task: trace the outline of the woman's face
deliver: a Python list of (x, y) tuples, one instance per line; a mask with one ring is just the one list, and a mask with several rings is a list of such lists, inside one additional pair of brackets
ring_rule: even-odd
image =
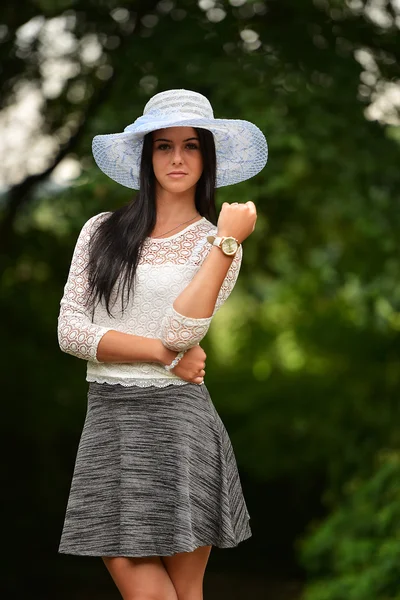
[(177, 193), (181, 193), (186, 191), (196, 185), (203, 171), (203, 163), (199, 140), (195, 129), (191, 127), (173, 127), (161, 129), (152, 132), (153, 142), (152, 162), (156, 179), (161, 187), (167, 191)]

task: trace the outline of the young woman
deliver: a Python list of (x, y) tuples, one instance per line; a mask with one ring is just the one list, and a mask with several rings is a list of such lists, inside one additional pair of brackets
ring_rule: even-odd
[(61, 553), (102, 557), (124, 600), (201, 600), (204, 573), (212, 546), (233, 547), (251, 536), (248, 513), (230, 439), (204, 384), (206, 355), (200, 344), (214, 315), (234, 288), (242, 258), (242, 242), (253, 232), (257, 218), (254, 202), (223, 204), (217, 222), (214, 200), (215, 187), (243, 181), (259, 172), (267, 162), (267, 143), (257, 126), (242, 120), (215, 119), (209, 101), (199, 93), (185, 90), (171, 90), (157, 94), (149, 100), (141, 117), (119, 134), (96, 136), (93, 142), (94, 159), (105, 173), (123, 185), (139, 190), (132, 202), (116, 210), (97, 214), (85, 223), (78, 238), (60, 306), (58, 337), (61, 350), (87, 361), (88, 407), (78, 451), (59, 549)]

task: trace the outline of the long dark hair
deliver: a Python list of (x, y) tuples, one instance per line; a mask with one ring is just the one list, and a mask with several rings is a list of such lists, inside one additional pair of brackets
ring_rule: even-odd
[[(151, 132), (144, 136), (140, 170), (140, 189), (131, 202), (113, 211), (111, 215), (99, 225), (90, 239), (88, 269), (89, 293), (87, 305), (103, 299), (108, 314), (111, 318), (110, 301), (115, 284), (121, 275), (114, 301), (114, 304), (119, 294), (122, 282), (122, 312), (124, 312), (125, 288), (128, 290), (127, 303), (134, 286), (133, 284), (142, 246), (145, 239), (153, 230), (156, 223), (155, 178), (152, 162), (153, 141)], [(215, 201), (216, 165), (216, 155), (213, 134), (206, 129), (196, 128), (203, 160), (203, 172), (196, 185), (195, 198), (195, 205), (198, 212), (215, 225), (217, 221)]]

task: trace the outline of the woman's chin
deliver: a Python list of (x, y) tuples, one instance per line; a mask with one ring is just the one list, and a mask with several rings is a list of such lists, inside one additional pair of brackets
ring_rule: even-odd
[(197, 182), (189, 181), (177, 180), (171, 181), (173, 180), (167, 180), (169, 181), (162, 180), (159, 184), (165, 191), (177, 193), (183, 193), (195, 187)]

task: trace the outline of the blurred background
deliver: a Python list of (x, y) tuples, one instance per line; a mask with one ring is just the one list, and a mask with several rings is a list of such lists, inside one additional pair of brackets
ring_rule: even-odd
[(216, 316), (203, 345), (207, 353), (207, 386), (233, 442), (254, 536), (233, 549), (212, 549), (205, 579), (205, 600), (251, 598), (265, 600), (386, 600), (400, 599), (400, 439), (399, 416), (400, 366), (400, 170), (400, 0), (143, 0), (3, 0), (0, 10), (0, 188), (2, 424), (3, 456), (3, 546), (1, 585), (4, 598), (115, 600), (120, 597), (100, 559), (57, 555), (76, 452), (86, 410), (86, 363), (60, 351), (56, 333), (59, 305), (78, 233), (87, 218), (130, 202), (134, 192), (111, 181), (93, 163), (90, 142), (95, 134), (118, 132), (142, 113), (145, 103), (154, 93), (172, 88), (194, 89), (210, 98), (216, 118), (244, 118), (256, 123), (267, 136), (271, 156), (266, 168), (250, 181), (218, 190), (217, 202), (254, 200), (259, 214), (256, 230), (245, 243), (242, 272), (230, 300)]

